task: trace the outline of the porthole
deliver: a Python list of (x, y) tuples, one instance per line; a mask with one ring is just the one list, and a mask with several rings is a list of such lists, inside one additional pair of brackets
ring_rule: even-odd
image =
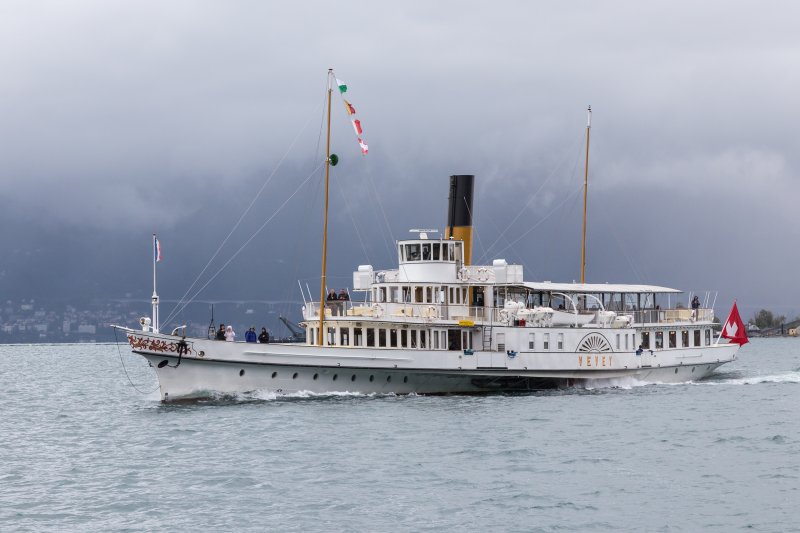
[(318, 375), (316, 372), (313, 376), (313, 380), (317, 380), (318, 379)]
[(693, 374), (695, 372), (695, 368), (693, 366), (692, 371)]
[(675, 368), (675, 374), (679, 373), (678, 372), (678, 368)]
[(408, 378), (406, 375), (403, 380), (404, 383), (407, 383), (408, 382)]
[(277, 372), (273, 372), (271, 377), (273, 378), (273, 379), (277, 377)]
[(298, 375), (298, 373), (294, 373), (292, 377), (292, 379), (297, 379)]
[(390, 382), (391, 382), (391, 375), (387, 376), (387, 380), (386, 378), (387, 383)]
[(370, 375), (369, 380), (371, 382), (375, 381), (374, 380), (374, 375)]
[(352, 375), (351, 380), (353, 383), (356, 379), (356, 375)]
[(245, 372), (244, 368), (243, 370), (242, 368), (239, 373), (239, 377), (244, 376)]
[(333, 381), (336, 381), (338, 379), (338, 375), (336, 374), (334, 374), (332, 378)]

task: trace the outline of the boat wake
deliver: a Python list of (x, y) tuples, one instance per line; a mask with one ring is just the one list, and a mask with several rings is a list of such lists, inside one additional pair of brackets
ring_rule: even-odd
[(336, 392), (317, 393), (309, 391), (300, 391), (289, 393), (279, 393), (267, 390), (254, 390), (249, 392), (227, 393), (210, 391), (200, 396), (189, 398), (173, 399), (166, 403), (170, 405), (178, 404), (201, 405), (214, 405), (218, 406), (281, 401), (328, 400), (338, 400), (356, 398), (362, 398), (366, 399), (396, 397), (396, 393), (364, 393), (344, 391)]
[(582, 384), (576, 384), (576, 387), (588, 390), (607, 389), (622, 389), (629, 390), (635, 388), (654, 384), (654, 382), (640, 380), (632, 376), (624, 376), (626, 377), (611, 378), (588, 379)]
[(397, 395), (393, 393), (365, 393), (345, 391), (318, 393), (310, 391), (300, 391), (289, 393), (277, 393), (273, 391), (263, 390), (255, 390), (237, 395), (244, 399), (264, 401), (287, 400), (329, 399), (363, 398), (393, 397)]
[(624, 389), (628, 390), (639, 387), (653, 385), (662, 385), (679, 386), (688, 384), (701, 386), (706, 385), (751, 385), (771, 383), (800, 383), (800, 368), (798, 370), (775, 374), (761, 375), (743, 375), (738, 372), (718, 373), (701, 380), (677, 383), (653, 381), (645, 381), (632, 377), (594, 379), (588, 380), (583, 384), (575, 387), (587, 390), (610, 389)]
[(796, 370), (778, 374), (774, 374), (754, 376), (742, 376), (737, 373), (722, 374), (717, 376), (713, 376), (709, 379), (690, 383), (696, 385), (750, 385), (770, 383), (800, 383), (800, 370)]

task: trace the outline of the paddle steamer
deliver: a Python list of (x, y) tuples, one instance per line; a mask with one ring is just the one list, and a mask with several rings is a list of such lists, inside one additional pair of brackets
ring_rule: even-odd
[[(448, 215), (444, 236), (433, 230), (414, 230), (412, 237), (396, 243), (396, 268), (385, 269), (361, 264), (353, 274), (350, 301), (326, 301), (325, 252), (319, 301), (304, 295), (303, 320), (306, 343), (253, 344), (184, 337), (179, 329), (165, 335), (158, 329), (158, 296), (153, 295), (153, 317), (142, 318), (140, 330), (115, 326), (124, 331), (133, 352), (146, 358), (156, 370), (163, 401), (260, 390), (286, 394), (299, 392), (328, 393), (337, 392), (419, 394), (472, 393), (580, 386), (598, 380), (628, 379), (644, 382), (678, 382), (702, 379), (723, 364), (733, 361), (742, 342), (738, 314), (725, 323), (725, 334), (735, 342), (720, 342), (713, 332), (714, 315), (709, 295), (691, 307), (679, 305), (681, 291), (661, 286), (584, 283), (585, 252), (582, 256), (581, 283), (525, 282), (523, 267), (498, 258), (486, 264), (472, 264), (472, 225), (474, 177), (470, 175), (451, 175)], [(336, 163), (328, 148), (326, 188), (331, 162)]]

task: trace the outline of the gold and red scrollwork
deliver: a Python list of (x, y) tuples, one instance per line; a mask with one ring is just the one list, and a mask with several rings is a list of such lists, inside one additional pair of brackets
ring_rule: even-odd
[[(141, 350), (164, 353), (169, 352), (178, 353), (179, 342), (168, 342), (157, 339), (151, 339), (144, 337), (138, 337), (134, 335), (128, 335), (127, 338), (129, 343), (134, 350)], [(184, 355), (193, 354), (192, 347), (187, 344), (183, 350)]]

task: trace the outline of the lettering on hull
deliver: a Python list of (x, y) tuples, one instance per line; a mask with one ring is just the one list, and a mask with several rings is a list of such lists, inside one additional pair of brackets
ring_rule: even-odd
[(612, 365), (613, 356), (609, 355), (591, 354), (586, 355), (578, 355), (578, 366), (588, 368), (596, 368), (611, 367)]

